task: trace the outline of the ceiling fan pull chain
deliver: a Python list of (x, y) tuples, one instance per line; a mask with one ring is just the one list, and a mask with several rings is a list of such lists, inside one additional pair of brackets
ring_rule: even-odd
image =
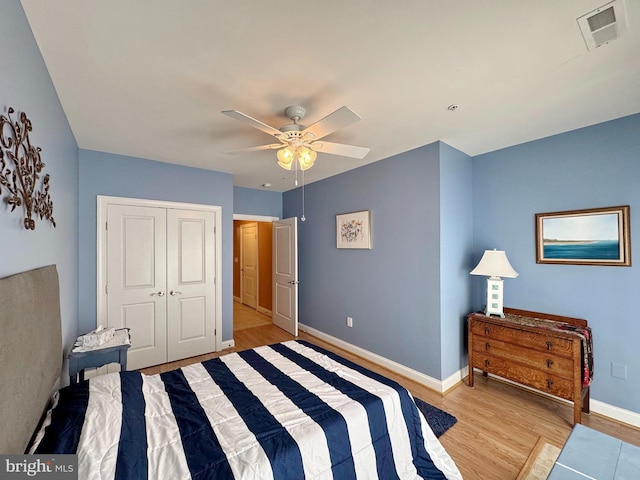
[(304, 170), (302, 170), (302, 212), (301, 221), (305, 223), (306, 218), (305, 217), (305, 191)]

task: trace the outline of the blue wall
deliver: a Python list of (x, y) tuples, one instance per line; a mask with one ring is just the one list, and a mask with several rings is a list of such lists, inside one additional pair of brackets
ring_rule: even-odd
[[(539, 213), (625, 205), (631, 205), (631, 240), (640, 239), (640, 114), (631, 116), (475, 157), (473, 163), (474, 261), (478, 261), (484, 249), (496, 248), (505, 250), (519, 277), (505, 280), (505, 302), (508, 306), (587, 319), (593, 330), (595, 361), (595, 377), (592, 388), (592, 399), (640, 413), (640, 364), (638, 360), (638, 342), (640, 331), (636, 302), (640, 285), (640, 271), (636, 265), (640, 260), (635, 257), (633, 267), (584, 266), (535, 264), (534, 214)], [(474, 277), (474, 302), (476, 309), (483, 306), (483, 279)], [(611, 362), (627, 366), (627, 380), (611, 377)]]
[(445, 379), (467, 365), (466, 346), (466, 317), (470, 311), (471, 299), (471, 286), (469, 273), (472, 268), (472, 238), (473, 228), (472, 205), (472, 159), (467, 155), (443, 143), (440, 143), (440, 242), (438, 246), (440, 253), (440, 314), (442, 325), (441, 343), (442, 359), (441, 378)]
[(0, 111), (6, 116), (8, 107), (12, 107), (17, 111), (11, 116), (15, 120), (20, 112), (25, 112), (32, 123), (33, 129), (30, 135), (31, 144), (42, 148), (41, 157), (46, 166), (43, 173), (51, 176), (51, 196), (54, 206), (53, 215), (58, 226), (54, 229), (48, 221), (36, 220), (36, 231), (26, 231), (22, 225), (22, 207), (11, 212), (4, 200), (5, 192), (0, 195), (0, 277), (51, 264), (57, 264), (60, 282), (63, 345), (66, 349), (70, 348), (77, 334), (77, 312), (78, 280), (77, 271), (78, 161), (77, 145), (19, 1), (8, 0), (3, 2), (0, 18), (0, 56), (2, 63), (0, 78)]
[[(440, 177), (442, 144), (438, 142), (305, 186), (305, 222), (299, 222), (299, 232), (300, 322), (436, 378), (442, 378), (442, 337), (450, 337), (441, 330), (452, 328), (457, 347), (448, 360), (446, 370), (460, 369), (463, 318), (458, 315), (459, 307), (446, 318), (453, 324), (441, 325), (440, 272), (440, 214), (441, 202)], [(372, 250), (337, 250), (336, 245), (336, 214), (369, 209), (371, 213)], [(464, 183), (466, 192), (470, 191), (471, 160), (458, 157), (450, 147), (445, 147), (446, 153), (456, 166), (444, 168), (450, 175)], [(283, 194), (283, 217), (301, 216), (301, 188)], [(470, 249), (447, 258), (447, 263), (459, 265), (464, 257), (469, 257)], [(467, 200), (464, 207), (454, 206), (452, 210), (465, 210), (463, 218), (470, 219), (470, 204)], [(447, 185), (446, 198), (452, 199), (461, 192)], [(467, 310), (471, 304), (468, 296), (457, 301)], [(354, 318), (354, 328), (346, 328), (346, 315)], [(463, 234), (470, 238), (470, 225)]]
[(137, 158), (80, 149), (79, 174), (80, 185), (79, 194), (79, 280), (79, 325), (81, 331), (88, 331), (96, 327), (96, 228), (97, 196), (102, 195), (222, 206), (222, 340), (233, 339), (232, 278), (233, 234), (233, 179), (231, 175), (212, 171), (179, 166)]
[(260, 215), (265, 216), (282, 218), (282, 193), (270, 191), (260, 190), (238, 187), (234, 187), (233, 192), (233, 198), (234, 214)]

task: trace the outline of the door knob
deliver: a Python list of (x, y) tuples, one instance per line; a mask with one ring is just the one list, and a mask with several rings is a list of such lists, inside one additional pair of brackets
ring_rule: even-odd
[(149, 295), (153, 296), (157, 296), (162, 297), (166, 294), (164, 293), (166, 292), (160, 291), (152, 293)]
[(179, 291), (175, 291), (174, 290), (170, 291), (170, 293), (171, 296), (181, 295), (183, 293)]

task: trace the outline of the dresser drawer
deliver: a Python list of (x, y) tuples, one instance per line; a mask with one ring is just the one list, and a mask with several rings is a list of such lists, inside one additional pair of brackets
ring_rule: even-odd
[(474, 353), (480, 355), (484, 354), (522, 364), (534, 368), (543, 372), (569, 379), (573, 379), (574, 363), (572, 359), (550, 354), (546, 351), (539, 351), (513, 344), (504, 342), (490, 338), (476, 337), (473, 346)]
[[(471, 329), (472, 333), (479, 336), (502, 341), (540, 351), (545, 351), (551, 354), (568, 358), (573, 358), (573, 349), (574, 342), (561, 337), (557, 337), (550, 335), (541, 334), (511, 327), (505, 327), (486, 322), (476, 320), (472, 322)], [(476, 341), (481, 342), (484, 340), (478, 337)]]
[(473, 367), (539, 390), (564, 399), (573, 400), (573, 381), (569, 379), (564, 378), (554, 375), (504, 359), (481, 353), (473, 354)]

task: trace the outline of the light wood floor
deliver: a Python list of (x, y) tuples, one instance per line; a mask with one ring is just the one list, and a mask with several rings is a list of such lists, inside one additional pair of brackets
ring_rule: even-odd
[(234, 333), (240, 330), (261, 326), (269, 325), (272, 324), (272, 318), (259, 312), (252, 308), (234, 301)]
[[(540, 436), (546, 438), (548, 442), (561, 447), (571, 432), (573, 411), (571, 406), (476, 373), (475, 386), (471, 388), (465, 383), (459, 384), (444, 395), (312, 336), (301, 332), (298, 338), (306, 340), (337, 353), (370, 369), (386, 375), (402, 384), (415, 396), (456, 416), (458, 423), (439, 439), (452, 457), (466, 480), (512, 480), (516, 477)], [(292, 339), (293, 337), (264, 319), (264, 315), (251, 319), (252, 311), (234, 302), (235, 323), (234, 334), (235, 347), (227, 350), (141, 370), (148, 374), (159, 373), (232, 352)], [(583, 415), (583, 424), (636, 445), (640, 447), (640, 430), (604, 418), (595, 414)], [(247, 326), (257, 322), (259, 326)]]

